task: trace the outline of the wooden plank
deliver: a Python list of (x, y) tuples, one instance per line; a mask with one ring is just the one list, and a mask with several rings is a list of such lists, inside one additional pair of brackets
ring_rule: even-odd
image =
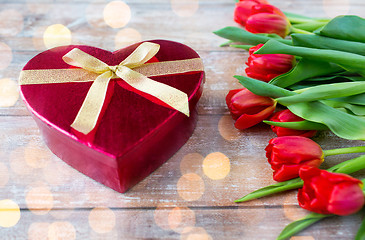
[[(20, 221), (12, 228), (1, 229), (3, 239), (50, 239), (162, 239), (249, 239), (255, 240), (274, 239), (286, 225), (296, 218), (300, 217), (300, 209), (270, 208), (247, 208), (227, 209), (217, 208), (202, 209), (183, 206), (174, 206), (165, 208), (149, 209), (121, 209), (99, 208), (67, 210), (55, 210), (41, 216), (36, 212), (22, 211)], [(305, 240), (319, 239), (323, 240), (342, 239), (353, 239), (361, 220), (360, 214), (347, 217), (334, 217), (326, 219), (300, 233), (296, 239)]]

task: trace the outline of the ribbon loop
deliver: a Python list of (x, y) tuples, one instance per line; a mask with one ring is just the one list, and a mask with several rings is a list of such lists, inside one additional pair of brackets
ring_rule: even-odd
[(132, 69), (138, 67), (142, 65), (148, 61), (153, 57), (156, 55), (159, 50), (160, 46), (157, 44), (149, 42), (144, 42), (135, 49), (126, 59), (122, 61), (119, 65), (122, 65)]
[(91, 132), (95, 127), (99, 118), (105, 99), (109, 82), (115, 74), (131, 86), (136, 89), (149, 94), (159, 99), (171, 107), (189, 116), (188, 96), (184, 92), (153, 80), (133, 70), (132, 69), (143, 65), (154, 56), (159, 50), (159, 45), (149, 42), (145, 42), (140, 45), (125, 59), (118, 66), (110, 66), (96, 58), (78, 49), (73, 49), (62, 58), (68, 64), (82, 68), (92, 72), (101, 73), (95, 80), (90, 88), (84, 101), (74, 121), (71, 125), (74, 129), (82, 133), (87, 134)]
[(91, 72), (99, 73), (99, 74), (109, 70), (109, 66), (105, 63), (94, 57), (88, 54), (77, 48), (72, 49), (72, 50), (62, 57), (63, 60), (70, 65), (82, 68)]

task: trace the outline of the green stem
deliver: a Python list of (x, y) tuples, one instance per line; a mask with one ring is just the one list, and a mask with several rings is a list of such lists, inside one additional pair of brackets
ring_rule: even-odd
[[(239, 199), (235, 200), (236, 203), (243, 202), (271, 195), (277, 193), (302, 187), (303, 182), (300, 178), (296, 178), (283, 182), (279, 182), (259, 189), (254, 191)], [(327, 171), (331, 172), (349, 174), (356, 172), (360, 170), (365, 169), (365, 155), (358, 156), (359, 157), (342, 162), (332, 167), (327, 169)]]
[(232, 40), (228, 40), (230, 41), (227, 41), (219, 45), (219, 47), (223, 47), (228, 46), (232, 43), (234, 42)]
[(322, 151), (324, 152), (324, 156), (329, 156), (343, 154), (356, 153), (360, 153), (365, 152), (365, 146), (355, 146), (357, 147), (352, 147), (342, 148), (326, 150)]
[[(365, 218), (364, 216), (361, 224), (356, 235), (354, 240), (361, 240), (365, 239)], [(364, 213), (364, 208), (363, 211)]]
[(277, 238), (276, 240), (282, 240), (287, 239), (297, 233), (303, 230), (324, 218), (329, 217), (334, 215), (328, 215), (320, 214), (312, 212), (303, 218), (293, 222), (289, 224), (285, 227)]
[(290, 31), (292, 33), (308, 34), (313, 34), (313, 33), (308, 31), (297, 28), (293, 26), (291, 26)]
[(270, 195), (277, 193), (295, 189), (297, 189), (303, 186), (303, 182), (300, 178), (297, 178), (283, 182), (279, 182), (275, 184), (259, 189), (241, 198), (234, 201), (236, 203), (249, 201), (255, 199)]
[(231, 47), (242, 49), (248, 50), (252, 47), (254, 47), (254, 45), (228, 45)]

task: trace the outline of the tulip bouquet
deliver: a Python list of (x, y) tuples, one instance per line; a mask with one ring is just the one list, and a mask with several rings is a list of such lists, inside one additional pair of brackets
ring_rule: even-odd
[[(283, 230), (278, 239), (285, 239), (320, 220), (333, 215), (349, 215), (357, 212), (364, 207), (364, 182), (348, 175), (365, 168), (365, 154), (341, 163), (325, 170), (319, 168), (327, 156), (341, 154), (365, 152), (365, 146), (324, 150), (311, 139), (319, 130), (329, 130), (339, 137), (350, 140), (365, 140), (365, 32), (358, 29), (365, 29), (365, 19), (355, 16), (339, 16), (333, 19), (319, 19), (283, 12), (265, 0), (241, 0), (236, 2), (234, 19), (241, 27), (226, 27), (213, 33), (229, 40), (223, 45), (248, 50), (249, 54), (245, 71), (247, 76), (234, 76), (244, 87), (229, 91), (226, 98), (226, 103), (238, 129), (243, 130), (262, 122), (269, 124), (278, 137), (270, 140), (266, 149), (266, 156), (273, 171), (273, 178), (277, 183), (257, 190), (235, 201), (242, 202), (297, 188), (299, 206), (313, 212), (306, 217), (290, 224)], [(365, 239), (365, 219), (358, 232), (356, 239)], [(278, 106), (283, 107), (280, 111)]]

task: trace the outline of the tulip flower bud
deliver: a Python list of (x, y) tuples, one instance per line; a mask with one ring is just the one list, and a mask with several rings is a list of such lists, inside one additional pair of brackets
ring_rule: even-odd
[(297, 136), (285, 136), (271, 139), (268, 145), (265, 149), (267, 157), (272, 169), (274, 170), (273, 179), (280, 182), (288, 180), (295, 178), (299, 176), (299, 169), (304, 166), (312, 166), (317, 167), (323, 162), (324, 158), (324, 154), (321, 148), (317, 143), (310, 139), (305, 137)]
[(268, 118), (274, 111), (276, 106), (276, 102), (274, 99), (257, 95), (254, 94), (244, 87), (243, 89), (239, 89), (231, 90), (226, 97), (226, 102), (232, 117), (236, 120), (235, 125), (236, 128), (242, 130), (248, 128), (257, 124)]
[(349, 215), (357, 212), (364, 206), (364, 194), (362, 190), (363, 185), (361, 181), (346, 174), (333, 173), (313, 167), (304, 167), (300, 169), (300, 176), (304, 182), (302, 189), (299, 189), (298, 196), (299, 205), (303, 208), (316, 213), (324, 214)]
[(278, 9), (270, 5), (264, 5), (260, 4), (252, 7), (251, 15), (247, 19), (245, 25), (246, 30), (253, 33), (261, 33), (276, 34), (283, 38), (285, 38), (290, 32), (291, 26), (290, 22), (284, 14)]
[(253, 6), (260, 4), (267, 4), (269, 3), (265, 0), (241, 0), (240, 2), (236, 3), (236, 7), (234, 11), (234, 21), (244, 26), (248, 18), (251, 14), (251, 10)]
[(276, 77), (291, 70), (295, 62), (295, 57), (291, 55), (283, 54), (253, 54), (263, 46), (263, 43), (249, 49), (249, 56), (248, 60), (245, 65), (249, 66), (244, 70), (249, 77), (267, 82)]
[[(317, 130), (299, 130), (291, 129), (283, 127), (275, 126), (271, 126), (271, 129), (275, 132), (278, 137), (283, 136), (293, 136), (312, 137), (316, 134)], [(275, 122), (296, 122), (303, 121), (304, 119), (293, 114), (289, 109), (285, 109), (277, 112), (268, 120)]]

